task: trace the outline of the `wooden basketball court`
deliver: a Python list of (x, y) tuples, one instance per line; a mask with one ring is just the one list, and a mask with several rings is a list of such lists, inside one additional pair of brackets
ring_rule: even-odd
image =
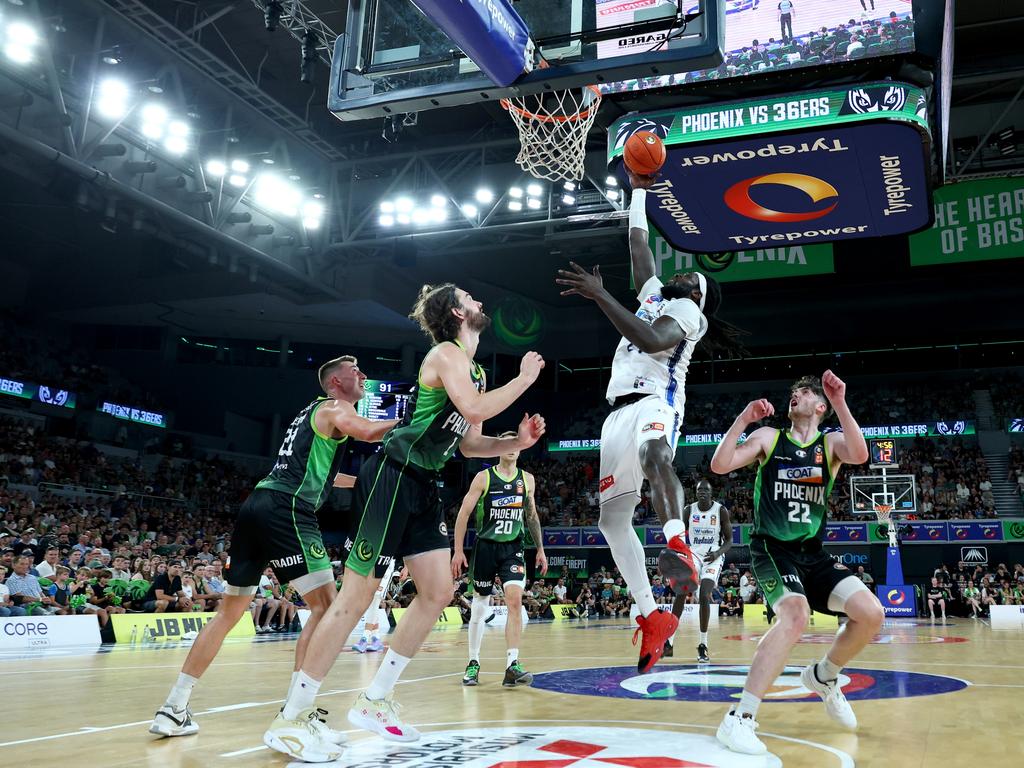
[[(783, 677), (761, 709), (759, 734), (774, 756), (753, 759), (723, 751), (713, 735), (732, 695), (737, 697), (761, 627), (723, 618), (711, 631), (712, 664), (705, 673), (695, 666), (696, 626), (686, 624), (678, 636), (677, 657), (661, 662), (645, 680), (636, 675), (632, 634), (625, 620), (535, 623), (526, 628), (521, 654), (523, 664), (538, 675), (533, 688), (503, 689), (504, 643), (501, 629), (488, 629), (484, 642), (480, 687), (463, 688), (467, 629), (435, 630), (396, 691), (405, 717), (425, 733), (420, 744), (391, 745), (357, 731), (339, 766), (445, 766), (524, 768), (633, 766), (637, 768), (684, 766), (922, 766), (1008, 766), (1021, 764), (1020, 718), (1024, 668), (1019, 631), (993, 631), (984, 620), (952, 619), (946, 625), (907, 620), (887, 622), (877, 642), (866, 650), (844, 687), (861, 724), (856, 735), (834, 727), (817, 698), (808, 700), (796, 677)], [(196, 689), (191, 705), (201, 729), (197, 736), (158, 740), (147, 732), (149, 721), (175, 677), (187, 650), (184, 644), (120, 646), (86, 654), (60, 649), (0, 657), (6, 711), (0, 719), (0, 749), (6, 766), (88, 760), (108, 766), (284, 766), (287, 759), (262, 747), (261, 734), (280, 706), (290, 678), (294, 640), (231, 640)], [(345, 729), (345, 712), (358, 691), (369, 682), (382, 654), (343, 653), (325, 684), (319, 705), (330, 710), (330, 724)], [(792, 658), (796, 667), (821, 657), (832, 628), (811, 628)]]

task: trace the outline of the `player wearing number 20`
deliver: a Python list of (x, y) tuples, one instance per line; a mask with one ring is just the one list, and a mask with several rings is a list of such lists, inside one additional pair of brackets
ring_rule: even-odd
[[(734, 751), (760, 755), (767, 750), (755, 733), (755, 716), (761, 700), (783, 669), (791, 648), (800, 640), (812, 610), (848, 616), (824, 658), (803, 670), (801, 684), (822, 696), (829, 716), (851, 730), (856, 728), (857, 720), (840, 687), (839, 672), (880, 629), (884, 614), (876, 597), (844, 566), (825, 552), (822, 545), (831, 488), (842, 463), (861, 464), (869, 458), (863, 435), (845, 400), (846, 384), (830, 370), (821, 377), (804, 377), (793, 385), (789, 405), (790, 427), (781, 430), (769, 427), (758, 428), (741, 444), (737, 443), (748, 425), (775, 414), (771, 403), (763, 399), (749, 403), (724, 436), (713, 457), (710, 469), (721, 475), (758, 462), (754, 494), (754, 521), (750, 545), (752, 568), (777, 619), (757, 647), (738, 706), (728, 712), (718, 730), (718, 740)], [(818, 427), (834, 408), (843, 431), (822, 434)]]

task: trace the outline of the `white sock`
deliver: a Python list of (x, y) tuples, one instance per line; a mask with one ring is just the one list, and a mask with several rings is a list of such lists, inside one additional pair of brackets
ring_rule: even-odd
[(602, 503), (599, 526), (611, 550), (615, 564), (619, 569), (642, 616), (646, 617), (657, 609), (647, 574), (644, 549), (632, 525), (632, 516), (635, 505), (635, 497), (629, 494)]
[(676, 519), (670, 519), (665, 524), (663, 528), (664, 535), (667, 542), (678, 535), (685, 537), (685, 530), (686, 530), (684, 521)]
[(506, 654), (506, 668), (510, 667), (512, 663), (518, 660), (518, 648), (508, 648)]
[(757, 711), (762, 700), (744, 689), (742, 693), (736, 709), (737, 716), (741, 716), (748, 715), (753, 718), (756, 718)]
[(182, 672), (179, 675), (167, 698), (166, 703), (170, 705), (177, 710), (183, 709), (188, 703), (191, 692), (198, 679)]
[(397, 654), (393, 649), (389, 649), (386, 654), (382, 663), (370, 685), (366, 690), (366, 697), (371, 700), (378, 700), (387, 696), (393, 689), (398, 679), (411, 659)]
[(295, 682), (282, 710), (282, 714), (285, 719), (295, 720), (300, 712), (312, 707), (322, 683), (308, 676), (304, 671), (300, 670), (297, 675)]
[(369, 640), (372, 631), (367, 627), (378, 623), (378, 609), (379, 604), (377, 595), (375, 594), (374, 598), (369, 607), (365, 610), (362, 618), (363, 622), (363, 627), (361, 637), (362, 640)]
[(820, 682), (825, 682), (837, 679), (842, 667), (833, 663), (826, 654), (817, 664), (815, 668), (815, 674)]
[(699, 643), (706, 646), (708, 641), (708, 633), (703, 631), (699, 632)]
[(286, 695), (286, 699), (291, 696), (292, 692), (294, 689), (299, 672), (297, 670), (292, 673), (289, 687), (288, 691)]
[(490, 597), (474, 594), (471, 606), (471, 614), (469, 626), (469, 661), (479, 661), (484, 629), (484, 620), (489, 614)]

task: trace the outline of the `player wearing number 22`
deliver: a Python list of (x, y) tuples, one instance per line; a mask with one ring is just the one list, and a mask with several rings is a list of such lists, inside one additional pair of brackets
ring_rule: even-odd
[[(842, 464), (861, 464), (868, 459), (867, 444), (845, 400), (846, 384), (830, 370), (820, 378), (807, 376), (794, 383), (789, 402), (789, 428), (758, 427), (741, 445), (737, 443), (750, 424), (774, 415), (774, 406), (764, 398), (748, 404), (721, 440), (711, 463), (711, 470), (722, 475), (758, 462), (754, 493), (754, 521), (750, 545), (752, 568), (777, 619), (757, 646), (738, 706), (728, 712), (718, 730), (718, 739), (733, 751), (761, 755), (767, 748), (756, 736), (756, 714), (760, 701), (781, 673), (792, 647), (800, 640), (812, 610), (848, 616), (823, 659), (803, 669), (801, 684), (820, 695), (831, 718), (850, 730), (856, 729), (857, 720), (838, 683), (840, 670), (868, 643), (882, 625), (883, 611), (877, 598), (844, 566), (825, 552), (822, 545), (831, 488)], [(818, 427), (833, 408), (843, 431), (822, 434)]]
[(450, 283), (423, 288), (411, 315), (435, 343), (420, 367), (416, 389), (403, 420), (383, 439), (383, 448), (362, 465), (353, 491), (353, 509), (363, 515), (346, 563), (342, 589), (312, 636), (301, 669), (281, 711), (264, 735), (264, 744), (297, 760), (320, 763), (334, 760), (342, 753), (317, 720), (316, 695), (353, 629), (373, 598), (381, 577), (393, 558), (402, 557), (418, 591), (399, 625), (374, 679), (348, 712), (348, 722), (393, 741), (408, 742), (420, 738), (417, 729), (401, 720), (391, 694), (398, 679), (452, 597), (449, 539), (438, 490), (439, 472), (458, 449), (467, 457), (495, 457), (532, 447), (545, 431), (541, 416), (524, 416), (515, 435), (499, 438), (482, 435), (481, 424), (508, 409), (536, 380), (545, 362), (533, 351), (523, 357), (519, 375), (504, 386), (487, 393), (483, 369), (473, 360), (481, 334), (490, 323), (479, 301)]
[[(363, 397), (365, 376), (360, 370), (355, 356), (341, 356), (324, 364), (319, 371), (319, 381), (327, 397), (317, 398), (296, 415), (285, 434), (273, 468), (242, 505), (232, 535), (226, 574), (226, 596), (216, 617), (202, 628), (164, 705), (157, 711), (149, 731), (160, 736), (181, 736), (197, 733), (198, 725), (193, 721), (187, 704), (193, 687), (218, 652), (227, 633), (247, 611), (265, 568), (269, 563), (282, 583), (288, 583), (301, 594), (311, 613), (297, 642), (293, 685), (312, 634), (334, 598), (336, 589), (330, 561), (322, 540), (316, 514), (340, 476), (337, 471), (351, 438), (376, 443), (397, 423), (393, 420), (372, 422), (357, 415), (354, 405)], [(324, 730), (328, 738), (343, 739), (341, 734)], [(317, 714), (315, 727), (323, 727)]]

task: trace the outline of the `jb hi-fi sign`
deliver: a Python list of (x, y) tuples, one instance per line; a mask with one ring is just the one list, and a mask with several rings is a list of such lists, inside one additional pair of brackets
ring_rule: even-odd
[(891, 83), (765, 100), (625, 118), (610, 130), (609, 164), (622, 175), (621, 154), (626, 138), (641, 129), (662, 135), (668, 155), (657, 182), (649, 189), (647, 214), (673, 248), (692, 253), (752, 250), (903, 234), (930, 226), (933, 216), (928, 168), (930, 139), (922, 93), (911, 86)]

